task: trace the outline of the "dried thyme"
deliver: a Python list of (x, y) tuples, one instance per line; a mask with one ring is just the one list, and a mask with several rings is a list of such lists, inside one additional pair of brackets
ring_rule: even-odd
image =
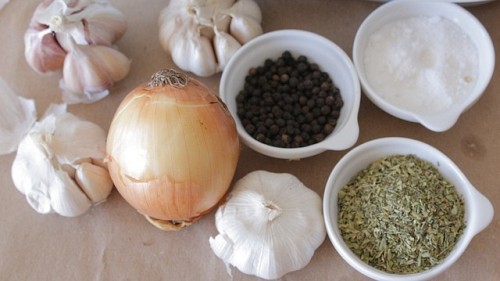
[(338, 224), (344, 241), (353, 252), (364, 261), (374, 267), (390, 273), (406, 274), (420, 272), (439, 264), (453, 249), (465, 229), (464, 214), (464, 204), (461, 196), (457, 193), (456, 188), (443, 177), (433, 165), (413, 155), (392, 155), (375, 162), (362, 171), (340, 190), (338, 202), (339, 212)]

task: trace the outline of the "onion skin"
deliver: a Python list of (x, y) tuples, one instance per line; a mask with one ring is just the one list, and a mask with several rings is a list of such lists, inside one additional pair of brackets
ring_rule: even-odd
[(235, 123), (223, 102), (199, 81), (190, 78), (186, 87), (180, 88), (169, 85), (152, 86), (142, 85), (130, 92), (120, 104), (111, 123), (107, 141), (107, 159), (109, 172), (117, 189), (124, 199), (137, 210), (154, 221), (158, 220), (170, 222), (175, 225), (187, 225), (209, 212), (221, 201), (229, 188), (239, 159), (240, 145)]

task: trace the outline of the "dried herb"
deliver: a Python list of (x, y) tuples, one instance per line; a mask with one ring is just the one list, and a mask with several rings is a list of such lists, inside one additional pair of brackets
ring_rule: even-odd
[(343, 238), (348, 247), (365, 262), (374, 267), (390, 273), (406, 274), (420, 272), (439, 264), (452, 250), (463, 233), (465, 227), (464, 214), (464, 202), (454, 186), (446, 180), (432, 164), (413, 155), (392, 155), (374, 162), (356, 176), (340, 191), (338, 202), (339, 212), (338, 224)]

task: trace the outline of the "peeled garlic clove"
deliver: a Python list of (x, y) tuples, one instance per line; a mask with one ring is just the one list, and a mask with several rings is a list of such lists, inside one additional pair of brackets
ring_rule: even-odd
[(225, 32), (217, 32), (214, 38), (214, 44), (215, 53), (217, 58), (219, 70), (223, 70), (227, 64), (230, 59), (234, 54), (242, 45), (232, 36)]
[(36, 110), (34, 101), (20, 97), (19, 98), (1, 77), (0, 80), (0, 155), (10, 153), (16, 150), (20, 142), (36, 121)]
[(227, 264), (234, 266), (244, 273), (254, 275), (266, 279), (277, 279), (290, 272), (298, 270), (306, 266), (310, 261), (315, 251), (322, 243), (327, 235), (323, 219), (321, 198), (318, 194), (304, 186), (297, 178), (290, 174), (279, 174), (262, 171), (255, 171), (245, 176), (236, 183), (226, 202), (216, 211), (216, 226), (219, 233), (215, 238), (209, 238), (210, 245), (215, 254)]
[(39, 28), (29, 28), (24, 35), (25, 51), (25, 57), (31, 68), (40, 73), (45, 73), (52, 72), (63, 67), (64, 60), (66, 53), (57, 42), (53, 34), (49, 30)]
[(76, 103), (80, 102), (87, 103), (94, 102), (103, 98), (109, 94), (108, 89), (112, 87), (114, 83), (124, 78), (128, 73), (130, 69), (130, 60), (120, 52), (110, 47), (95, 45), (75, 45), (72, 51), (69, 52), (66, 58), (63, 69), (63, 78), (60, 85), (63, 91), (63, 100), (68, 103)]
[(76, 172), (75, 179), (79, 186), (90, 199), (94, 203), (99, 203), (105, 200), (109, 195), (113, 187), (113, 183), (110, 177), (108, 170), (102, 167), (94, 165), (87, 162), (85, 162), (77, 167)]

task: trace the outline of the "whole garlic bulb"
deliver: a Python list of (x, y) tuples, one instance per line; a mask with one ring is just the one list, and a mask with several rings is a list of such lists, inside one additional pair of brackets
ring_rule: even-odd
[(322, 243), (326, 236), (326, 231), (323, 218), (321, 197), (308, 188), (293, 175), (284, 173), (280, 174), (263, 171), (254, 171), (239, 180), (234, 186), (226, 201), (216, 212), (216, 226), (219, 233), (215, 238), (210, 238), (209, 242), (214, 253), (228, 265), (233, 265), (244, 273), (257, 276), (266, 279), (277, 279), (290, 272), (298, 270), (306, 266), (310, 261), (315, 251)]
[[(108, 90), (116, 82), (124, 78), (129, 70), (130, 61), (122, 54), (120, 60), (125, 62), (117, 64), (110, 63), (106, 60), (101, 63), (91, 63), (87, 61), (95, 61), (95, 51), (87, 52), (79, 50), (88, 46), (100, 46), (112, 49), (115, 54), (119, 52), (113, 44), (122, 37), (126, 29), (126, 20), (124, 15), (107, 0), (46, 0), (39, 4), (33, 14), (30, 25), (24, 35), (25, 49), (25, 57), (31, 68), (40, 73), (51, 73), (64, 67), (62, 87), (64, 92), (63, 101), (67, 103), (94, 102), (108, 95)], [(75, 81), (71, 85), (81, 84), (77, 87), (68, 86), (68, 80)], [(106, 51), (101, 57), (109, 55), (112, 51)], [(109, 75), (109, 72), (121, 74), (119, 75)], [(118, 56), (113, 54), (114, 60)], [(99, 83), (97, 88), (95, 83)], [(77, 59), (77, 63), (73, 62)]]
[(170, 1), (169, 5), (162, 11), (159, 19), (160, 31), (159, 36), (162, 46), (166, 52), (170, 53), (175, 64), (182, 69), (193, 73), (199, 76), (210, 76), (223, 70), (231, 56), (244, 44), (255, 37), (263, 33), (261, 25), (262, 16), (259, 6), (252, 0), (181, 0), (177, 1)]
[(106, 136), (104, 130), (94, 123), (82, 120), (70, 113), (66, 112), (66, 105), (52, 106), (48, 110), (42, 120), (36, 123), (21, 141), (11, 171), (14, 184), (19, 191), (25, 195), (28, 202), (34, 210), (42, 214), (55, 213), (68, 217), (78, 216), (86, 212), (92, 205), (97, 204), (105, 200), (113, 189), (113, 184), (103, 160), (105, 156), (105, 144)]

